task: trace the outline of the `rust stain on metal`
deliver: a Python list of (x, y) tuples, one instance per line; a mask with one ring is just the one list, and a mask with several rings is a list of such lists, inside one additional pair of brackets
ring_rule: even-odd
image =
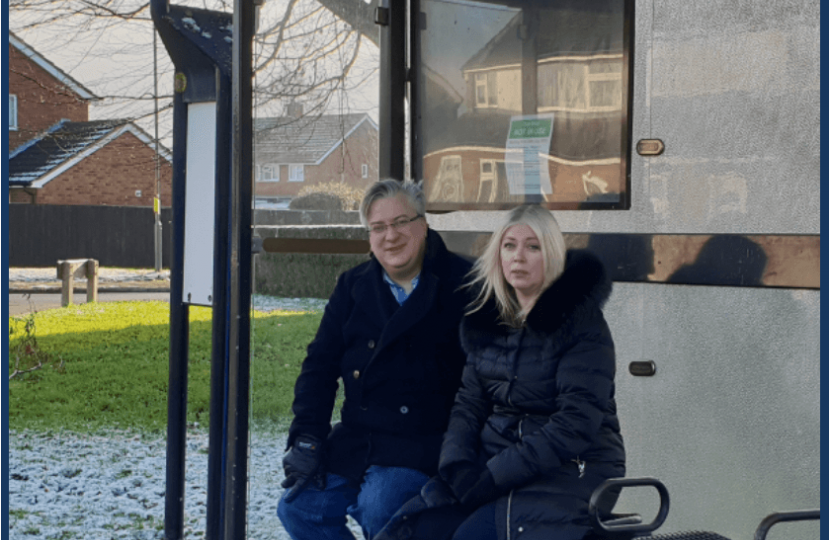
[(653, 235), (652, 240), (652, 248), (654, 255), (654, 272), (648, 275), (649, 281), (665, 282), (681, 268), (694, 263), (697, 259), (703, 245), (711, 239), (711, 235)]

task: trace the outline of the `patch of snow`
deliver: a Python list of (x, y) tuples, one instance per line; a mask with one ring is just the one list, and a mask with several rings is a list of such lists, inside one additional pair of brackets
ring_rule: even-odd
[(328, 299), (304, 298), (285, 298), (254, 294), (252, 297), (252, 308), (257, 311), (269, 312), (277, 310), (300, 311), (310, 311), (315, 312), (322, 311), (328, 302)]
[[(161, 540), (164, 536), (164, 518), (166, 471), (166, 442), (163, 436), (139, 434), (121, 431), (102, 435), (90, 435), (66, 433), (48, 434), (26, 431), (9, 431), (9, 540), (63, 539), (94, 540)], [(287, 434), (254, 431), (251, 435), (248, 505), (248, 539), (289, 540), (276, 514), (276, 507), (283, 490), (280, 485), (283, 479), (282, 459)], [(186, 538), (204, 537), (206, 522), (207, 463), (208, 435), (203, 430), (188, 432), (185, 477), (184, 529)], [(362, 538), (359, 526), (349, 518), (349, 526), (356, 538)]]

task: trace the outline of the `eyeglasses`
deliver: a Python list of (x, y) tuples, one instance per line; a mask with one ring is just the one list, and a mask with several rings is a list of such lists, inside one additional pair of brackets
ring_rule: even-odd
[(395, 231), (399, 231), (404, 227), (424, 216), (418, 215), (411, 218), (402, 218), (391, 223), (392, 224), (376, 223), (368, 227), (370, 234), (379, 235), (385, 234), (389, 228), (393, 229)]

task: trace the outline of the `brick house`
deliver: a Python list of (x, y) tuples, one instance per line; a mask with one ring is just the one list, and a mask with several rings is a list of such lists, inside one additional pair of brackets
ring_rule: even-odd
[[(98, 99), (93, 93), (46, 59), (13, 33), (9, 32), (9, 145), (8, 168), (9, 202), (32, 204), (82, 205), (152, 206), (157, 183), (155, 146), (151, 137), (129, 120), (107, 120), (89, 121), (89, 103)], [(162, 206), (169, 206), (171, 202), (171, 153), (160, 146), (158, 174)]]
[(289, 108), (290, 116), (255, 119), (255, 193), (258, 198), (281, 199), (295, 197), (304, 186), (327, 182), (341, 182), (362, 190), (378, 179), (378, 126), (367, 114), (324, 115), (314, 117), (302, 116), (301, 110)]

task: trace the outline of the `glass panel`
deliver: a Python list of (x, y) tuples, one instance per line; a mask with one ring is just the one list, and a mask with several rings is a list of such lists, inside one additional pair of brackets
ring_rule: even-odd
[[(511, 1), (504, 4), (455, 0), (421, 0), (426, 25), (419, 35), (421, 86), (417, 89), (421, 112), (422, 165), (429, 209), (434, 211), (468, 209), (501, 209), (523, 202), (540, 202), (551, 208), (628, 208), (628, 51), (625, 42), (626, 0)], [(502, 164), (495, 175), (483, 166), (485, 162)]]
[[(247, 537), (260, 539), (289, 538), (276, 513), (284, 478), (282, 464), (292, 412), (294, 389), (309, 344), (315, 336), (338, 274), (367, 259), (356, 255), (284, 253), (273, 249), (267, 241), (281, 237), (291, 237), (299, 228), (311, 240), (331, 237), (332, 231), (359, 224), (356, 207), (365, 187), (378, 180), (378, 48), (369, 38), (358, 35), (359, 20), (343, 21), (315, 2), (265, 2), (261, 8), (259, 30), (255, 43), (254, 114), (254, 161), (256, 168), (254, 215), (254, 237), (264, 238), (264, 250), (254, 257), (251, 335), (251, 397), (248, 526)], [(338, 390), (331, 422), (338, 422), (342, 394)], [(363, 538), (359, 526), (349, 517), (347, 525), (356, 538)]]

